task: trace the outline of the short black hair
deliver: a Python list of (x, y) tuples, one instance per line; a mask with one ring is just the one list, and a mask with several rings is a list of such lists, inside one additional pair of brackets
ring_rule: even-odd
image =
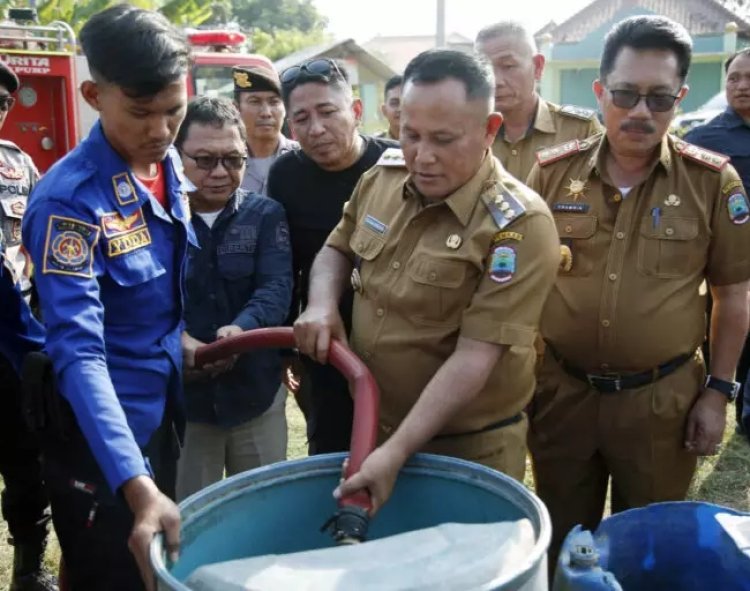
[(646, 15), (627, 18), (614, 25), (606, 35), (600, 65), (599, 79), (604, 83), (614, 67), (615, 61), (623, 47), (629, 47), (636, 50), (668, 50), (673, 52), (677, 58), (678, 66), (678, 74), (682, 83), (686, 79), (692, 56), (692, 40), (686, 29), (680, 24), (666, 17), (655, 15)]
[(732, 54), (725, 62), (724, 67), (725, 73), (726, 73), (734, 60), (739, 57), (744, 56), (750, 56), (750, 47), (747, 47)]
[[(337, 60), (330, 58), (320, 57), (310, 59), (297, 66), (293, 66), (281, 72), (281, 82), (282, 98), (286, 108), (288, 108), (289, 97), (295, 88), (307, 83), (317, 83), (348, 92), (353, 93), (352, 87), (349, 81), (349, 76), (345, 67), (340, 64)], [(331, 65), (331, 74), (326, 76), (316, 74), (305, 69), (307, 64), (319, 61), (328, 61)], [(289, 72), (287, 71), (297, 67), (301, 68), (299, 73), (293, 81), (284, 83), (285, 73)]]
[(178, 79), (187, 72), (190, 60), (190, 50), (186, 37), (160, 13), (136, 8), (127, 4), (119, 4), (95, 14), (87, 21), (80, 33), (80, 41), (94, 81), (111, 83), (119, 87), (129, 96), (136, 98), (153, 96)]
[(174, 142), (175, 146), (180, 150), (188, 135), (189, 129), (192, 124), (210, 125), (217, 128), (222, 128), (226, 126), (234, 126), (238, 128), (242, 141), (246, 142), (246, 129), (238, 109), (230, 99), (222, 97), (215, 97), (201, 96), (193, 99), (188, 105), (185, 117), (181, 125)]
[(393, 89), (402, 85), (403, 83), (403, 76), (397, 74), (391, 77), (386, 83), (384, 89), (384, 97), (388, 98), (387, 97), (389, 91)]
[(436, 83), (451, 78), (458, 80), (464, 84), (468, 100), (479, 99), (490, 101), (494, 96), (494, 75), (490, 63), (481, 55), (446, 49), (434, 49), (423, 52), (411, 60), (404, 71), (403, 79), (405, 84), (410, 82), (415, 84), (428, 83)]

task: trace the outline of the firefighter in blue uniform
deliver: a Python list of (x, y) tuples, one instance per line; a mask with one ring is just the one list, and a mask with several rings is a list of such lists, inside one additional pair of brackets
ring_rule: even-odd
[(53, 516), (71, 586), (75, 591), (152, 589), (154, 584), (148, 561), (148, 545), (156, 532), (164, 531), (171, 554), (177, 552), (179, 541), (179, 513), (172, 500), (179, 436), (185, 424), (180, 382), (184, 353), (189, 366), (194, 348), (182, 340), (182, 282), (187, 245), (194, 242), (176, 154), (170, 147), (185, 113), (189, 51), (185, 39), (162, 15), (121, 4), (94, 15), (83, 28), (79, 37), (93, 77), (81, 85), (82, 96), (101, 116), (88, 138), (49, 171), (34, 189), (23, 225), (23, 241), (33, 260), (42, 313), (48, 331), (47, 348), (61, 400), (62, 431), (43, 449), (44, 466)]

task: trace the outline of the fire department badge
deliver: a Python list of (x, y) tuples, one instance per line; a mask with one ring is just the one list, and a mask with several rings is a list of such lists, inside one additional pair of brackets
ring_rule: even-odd
[(49, 219), (45, 247), (44, 259), (42, 272), (45, 274), (52, 273), (90, 278), (93, 276), (93, 249), (99, 237), (99, 227), (73, 218), (51, 215)]
[(122, 234), (136, 229), (145, 226), (142, 210), (140, 208), (134, 213), (127, 216), (123, 216), (117, 212), (107, 213), (102, 216), (100, 220), (104, 236), (108, 238)]

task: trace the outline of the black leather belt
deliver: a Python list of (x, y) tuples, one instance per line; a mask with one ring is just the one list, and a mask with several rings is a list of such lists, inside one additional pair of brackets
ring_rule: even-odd
[(638, 388), (656, 382), (672, 373), (693, 357), (694, 353), (683, 354), (652, 369), (642, 372), (627, 374), (612, 373), (600, 374), (591, 374), (581, 369), (571, 365), (560, 356), (548, 343), (547, 349), (566, 372), (573, 377), (587, 383), (597, 390), (604, 393), (611, 393)]
[(452, 434), (444, 434), (433, 437), (433, 440), (440, 440), (452, 438), (479, 434), (513, 425), (519, 422), (523, 419), (522, 412), (486, 426), (480, 429), (466, 432)]

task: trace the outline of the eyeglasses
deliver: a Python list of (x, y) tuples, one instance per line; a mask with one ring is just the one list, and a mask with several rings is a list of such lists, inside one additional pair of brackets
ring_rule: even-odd
[(616, 90), (608, 89), (612, 97), (612, 102), (616, 107), (624, 109), (633, 109), (643, 98), (649, 110), (653, 112), (666, 112), (673, 108), (674, 104), (681, 97), (665, 93), (657, 93), (641, 94), (634, 90), (620, 89)]
[(0, 96), (0, 111), (4, 112), (8, 111), (12, 108), (15, 103), (15, 98), (11, 96)]
[(226, 170), (240, 170), (246, 162), (247, 156), (242, 155), (214, 156), (204, 155), (194, 156), (183, 152), (181, 153), (195, 162), (198, 169), (209, 171), (213, 171), (220, 162)]
[(334, 60), (326, 58), (318, 58), (302, 64), (293, 66), (283, 71), (280, 78), (283, 86), (289, 86), (294, 85), (300, 76), (305, 73), (312, 78), (324, 78), (329, 79), (333, 76), (337, 76), (342, 79), (346, 79), (341, 70)]

